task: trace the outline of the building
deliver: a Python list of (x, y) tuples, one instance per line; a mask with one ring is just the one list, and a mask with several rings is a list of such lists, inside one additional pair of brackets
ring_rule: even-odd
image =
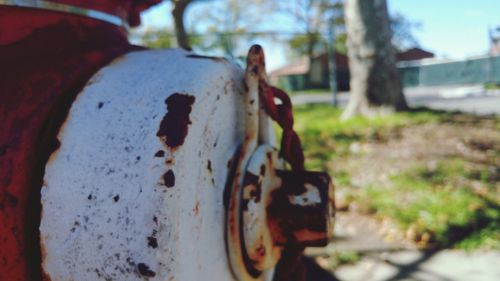
[(498, 55), (500, 55), (500, 26), (490, 30), (489, 34), (490, 36), (490, 47), (489, 54), (493, 56)]
[[(314, 57), (311, 61), (304, 57), (273, 71), (269, 74), (271, 83), (287, 90), (296, 91), (311, 89), (329, 89), (329, 79), (328, 56), (327, 52)], [(335, 56), (337, 89), (340, 91), (348, 91), (350, 76), (347, 56), (336, 52)], [(434, 57), (433, 53), (417, 48), (412, 48), (396, 54), (397, 61), (414, 61)]]

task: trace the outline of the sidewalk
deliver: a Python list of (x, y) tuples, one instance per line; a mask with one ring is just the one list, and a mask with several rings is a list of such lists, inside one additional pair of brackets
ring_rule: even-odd
[[(500, 281), (500, 251), (481, 251), (467, 252), (459, 250), (423, 251), (416, 249), (414, 245), (404, 240), (398, 233), (391, 231), (392, 227), (379, 222), (369, 217), (350, 212), (341, 212), (337, 214), (334, 242), (323, 248), (308, 248), (306, 254), (313, 257), (320, 257), (333, 252), (346, 251), (356, 251), (362, 256), (360, 260), (353, 264), (339, 266), (334, 273), (334, 278), (343, 281), (384, 281), (407, 280), (432, 281)], [(392, 242), (388, 242), (386, 238), (392, 238)]]
[(336, 278), (343, 281), (382, 281), (405, 280), (434, 281), (496, 281), (500, 280), (500, 252), (491, 251), (485, 252), (480, 251), (468, 253), (463, 251), (455, 250), (447, 250), (436, 252), (425, 252), (413, 250), (405, 250), (407, 251), (386, 252), (365, 256), (358, 263), (351, 265), (345, 265), (338, 268), (335, 272)]
[[(482, 90), (477, 86), (451, 86), (429, 87), (408, 88), (404, 89), (405, 96), (410, 107), (416, 107), (423, 106), (438, 110), (459, 111), (481, 115), (486, 115), (493, 114), (500, 115), (500, 90)], [(326, 91), (323, 93), (297, 93), (291, 96), (293, 105), (320, 103), (332, 103), (333, 97), (331, 93)], [(344, 107), (347, 103), (349, 99), (349, 92), (340, 92), (337, 97), (339, 107)]]

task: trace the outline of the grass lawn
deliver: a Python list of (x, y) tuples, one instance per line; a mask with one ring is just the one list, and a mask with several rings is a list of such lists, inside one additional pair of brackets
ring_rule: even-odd
[(406, 113), (398, 113), (371, 119), (359, 117), (344, 122), (339, 120), (341, 111), (328, 105), (308, 105), (295, 108), (295, 127), (302, 140), (308, 170), (327, 170), (336, 182), (338, 209), (364, 212), (382, 219), (388, 219), (395, 223), (408, 239), (425, 248), (500, 249), (500, 118), (488, 117), (477, 117), (463, 114), (439, 112), (422, 109)]

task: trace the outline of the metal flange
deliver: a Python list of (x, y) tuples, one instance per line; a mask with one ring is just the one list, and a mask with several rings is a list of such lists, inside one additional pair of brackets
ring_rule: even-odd
[(243, 244), (245, 248), (244, 254), (244, 258), (249, 260), (247, 267), (251, 267), (250, 270), (262, 272), (275, 266), (281, 255), (282, 247), (275, 244), (271, 230), (268, 226), (267, 206), (273, 201), (271, 197), (274, 191), (282, 186), (282, 181), (277, 175), (278, 169), (283, 169), (283, 161), (278, 158), (278, 153), (276, 149), (268, 145), (261, 145), (256, 151), (250, 160), (244, 177), (242, 197), (242, 220)]
[[(236, 224), (239, 228), (238, 240), (229, 244), (230, 255), (237, 263), (238, 267), (233, 269), (238, 280), (270, 280), (274, 266), (278, 263), (285, 245), (310, 246), (323, 246), (327, 244), (333, 229), (331, 222), (333, 215), (333, 207), (330, 203), (328, 193), (333, 188), (329, 175), (321, 172), (293, 171), (284, 171), (284, 161), (278, 157), (278, 151), (270, 145), (260, 145), (249, 160), (244, 173), (240, 192), (231, 194), (231, 200), (238, 201), (239, 210), (234, 210), (233, 216), (237, 221), (227, 221)], [(235, 245), (242, 248), (234, 249)], [(239, 256), (234, 255), (239, 252)]]

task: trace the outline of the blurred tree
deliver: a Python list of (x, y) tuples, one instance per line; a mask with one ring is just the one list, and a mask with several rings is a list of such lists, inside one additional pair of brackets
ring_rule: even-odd
[(191, 48), (191, 44), (190, 39), (186, 31), (185, 23), (184, 19), (186, 10), (190, 4), (195, 2), (212, 1), (210, 0), (171, 0), (172, 6), (173, 6), (172, 11), (172, 15), (174, 20), (174, 24), (178, 46), (182, 48), (190, 50)]
[[(300, 0), (295, 2), (285, 1), (280, 1), (280, 12), (284, 12), (295, 20), (299, 28), (299, 33), (291, 38), (288, 42), (291, 49), (298, 55), (305, 55), (311, 58), (315, 53), (324, 52), (326, 43), (323, 36), (327, 31), (330, 24), (334, 24), (335, 36), (335, 50), (340, 53), (345, 54), (347, 53), (346, 41), (347, 39), (343, 9), (345, 0)], [(415, 28), (419, 28), (421, 24), (409, 20), (400, 13), (396, 13), (390, 16), (390, 26), (392, 33), (392, 42), (396, 50), (400, 51), (414, 47), (420, 46), (412, 32)]]
[(225, 54), (233, 57), (241, 44), (243, 45), (255, 37), (254, 31), (256, 31), (260, 23), (264, 17), (269, 18), (273, 10), (272, 6), (274, 5), (273, 1), (253, 0), (227, 0), (219, 2), (212, 5), (200, 8), (194, 16), (197, 26), (202, 26), (206, 29), (200, 31), (205, 34), (202, 39), (198, 38), (197, 47), (203, 50), (220, 50)]
[(142, 33), (138, 34), (142, 44), (143, 45), (150, 48), (170, 48), (174, 45), (172, 43), (173, 35), (171, 31), (164, 29), (148, 29)]
[(340, 52), (345, 51), (345, 48), (342, 48), (345, 31), (344, 26), (343, 5), (343, 1), (339, 0), (299, 0), (295, 1), (279, 1), (278, 12), (283, 13), (293, 19), (298, 29), (298, 34), (294, 36), (288, 41), (289, 45), (293, 51), (300, 55), (306, 55), (309, 59), (313, 58), (316, 53), (325, 51), (325, 41), (323, 35), (327, 33), (331, 24), (336, 25), (336, 46)]
[(346, 119), (359, 114), (366, 115), (372, 115), (383, 110), (404, 110), (408, 109), (406, 101), (403, 95), (401, 83), (396, 64), (395, 53), (391, 41), (391, 32), (386, 0), (347, 0), (345, 4), (345, 14), (347, 34), (347, 45), (351, 79), (350, 84), (351, 88), (350, 99), (342, 117)]
[(402, 51), (410, 48), (419, 46), (419, 42), (414, 36), (412, 32), (415, 28), (420, 28), (420, 23), (411, 21), (401, 14), (400, 13), (396, 13), (390, 16), (390, 25), (392, 33), (392, 43), (394, 47), (397, 51)]
[(171, 0), (173, 7), (172, 11), (172, 15), (174, 20), (177, 42), (180, 47), (186, 49), (191, 49), (189, 41), (185, 28), (184, 22), (184, 18), (185, 12), (189, 4), (193, 2), (193, 0)]
[[(339, 31), (335, 31), (337, 26), (344, 27), (343, 6), (342, 0), (297, 0), (295, 1), (279, 1), (279, 12), (283, 13), (293, 19), (295, 24), (298, 28), (298, 34), (292, 37), (288, 42), (289, 46), (295, 53), (306, 56), (311, 63), (318, 53), (327, 51), (331, 54), (334, 47), (341, 46), (343, 43), (338, 44), (338, 39), (342, 39), (346, 36), (335, 36), (331, 33), (330, 40), (325, 40), (324, 34), (331, 32), (339, 33)], [(310, 85), (311, 75), (305, 75), (305, 84)], [(345, 48), (339, 48), (339, 51), (345, 51)], [(341, 34), (345, 31), (342, 29)]]

